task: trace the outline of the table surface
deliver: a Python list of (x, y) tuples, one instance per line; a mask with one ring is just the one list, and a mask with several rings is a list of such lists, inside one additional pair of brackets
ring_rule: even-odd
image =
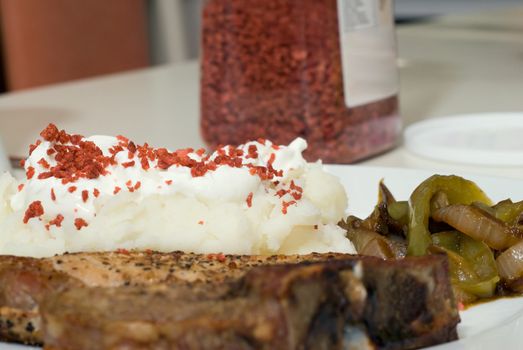
[[(30, 144), (47, 123), (52, 122), (71, 132), (86, 134), (123, 134), (137, 141), (174, 149), (184, 147), (200, 147), (204, 145), (199, 132), (199, 65), (193, 61), (60, 84), (12, 93), (0, 96), (0, 133), (9, 156), (24, 157)], [(523, 6), (509, 9), (469, 15), (445, 16), (427, 23), (399, 26), (398, 33), (401, 79), (401, 105), (404, 126), (425, 119), (463, 113), (507, 111), (523, 111), (523, 10)], [(433, 161), (412, 155), (401, 145), (394, 150), (361, 162), (366, 165), (428, 169), (432, 171), (465, 172), (501, 176), (523, 179), (523, 168), (476, 166)]]

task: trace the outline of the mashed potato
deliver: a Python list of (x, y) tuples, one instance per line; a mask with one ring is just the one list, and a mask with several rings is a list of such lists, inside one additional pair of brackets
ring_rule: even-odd
[(288, 146), (276, 146), (265, 140), (250, 142), (235, 148), (226, 146), (212, 154), (188, 149), (171, 152), (164, 149), (154, 149), (146, 145), (138, 146), (123, 137), (96, 136), (87, 138), (69, 135), (50, 124), (25, 162), (26, 178), (19, 182), (9, 174), (0, 176), (0, 254), (43, 257), (66, 252), (106, 251), (118, 249), (149, 249), (167, 252), (175, 250), (202, 253), (257, 254), (327, 252), (355, 253), (354, 247), (337, 224), (344, 216), (347, 200), (344, 189), (336, 177), (325, 172), (320, 163), (308, 163), (301, 157), (307, 142), (298, 138)]

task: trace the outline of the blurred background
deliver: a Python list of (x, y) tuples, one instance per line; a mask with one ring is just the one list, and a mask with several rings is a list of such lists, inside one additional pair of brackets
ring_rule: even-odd
[[(3, 59), (1, 63), (0, 92), (19, 90), (72, 80), (198, 58), (199, 54), (199, 43), (200, 13), (204, 0), (101, 0), (79, 1), (55, 0), (1, 0), (0, 16), (2, 24)], [(519, 4), (523, 4), (522, 0), (396, 0), (396, 20), (400, 26), (429, 21), (441, 15), (485, 11)]]

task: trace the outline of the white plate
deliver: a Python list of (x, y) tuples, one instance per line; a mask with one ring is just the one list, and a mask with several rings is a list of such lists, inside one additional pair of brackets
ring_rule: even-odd
[(424, 157), (441, 161), (463, 164), (471, 164), (497, 166), (523, 166), (523, 140), (521, 136), (523, 129), (523, 112), (500, 112), (498, 113), (486, 113), (450, 116), (441, 118), (434, 118), (417, 122), (407, 127), (404, 133), (404, 144), (406, 149), (415, 154)]
[[(504, 299), (475, 306), (461, 313), (462, 321), (457, 329), (461, 340), (431, 348), (440, 350), (483, 349), (503, 348), (514, 349), (521, 347), (520, 333), (523, 333), (523, 297), (519, 298)], [(422, 181), (435, 173), (427, 171), (377, 167), (328, 165), (327, 169), (340, 178), (349, 195), (349, 213), (359, 216), (366, 216), (373, 208), (377, 199), (379, 181), (383, 178), (397, 199), (407, 199), (414, 188)], [(464, 174), (456, 174), (464, 176), (476, 182), (495, 202), (509, 197), (515, 200), (523, 200), (523, 181), (501, 178), (497, 178)], [(33, 349), (33, 347), (5, 344), (0, 344), (0, 350), (14, 350)]]

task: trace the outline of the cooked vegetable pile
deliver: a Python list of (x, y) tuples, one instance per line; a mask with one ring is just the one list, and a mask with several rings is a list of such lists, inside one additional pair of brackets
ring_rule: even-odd
[(457, 299), (466, 304), (480, 299), (519, 293), (523, 293), (523, 201), (514, 203), (509, 199), (493, 204), (483, 191), (473, 182), (457, 176), (434, 175), (423, 182), (414, 190), (408, 201), (397, 201), (382, 181), (379, 185), (379, 194), (378, 203), (369, 217), (362, 219), (352, 216), (339, 224), (347, 230), (347, 236), (353, 243), (360, 254), (390, 259), (429, 254), (447, 254), (452, 283)]

